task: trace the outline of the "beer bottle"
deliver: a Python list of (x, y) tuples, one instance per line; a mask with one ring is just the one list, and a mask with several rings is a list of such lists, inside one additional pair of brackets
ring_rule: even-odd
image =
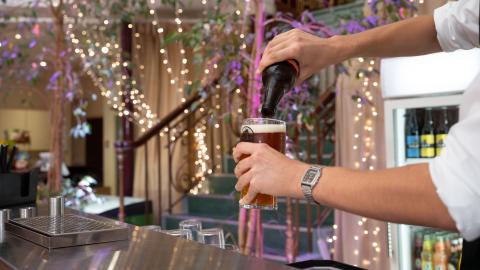
[(444, 141), (448, 133), (449, 129), (448, 112), (447, 107), (442, 107), (442, 111), (441, 116), (435, 137), (436, 151), (436, 156), (440, 155), (445, 146), (445, 142)]
[(422, 252), (423, 236), (421, 232), (417, 232), (415, 235), (415, 239), (414, 256), (414, 269), (417, 270), (422, 270), (421, 259), (422, 261), (421, 254)]
[(437, 241), (435, 244), (435, 252), (433, 256), (434, 266), (434, 270), (447, 270), (448, 259), (445, 246), (444, 239), (440, 236), (441, 237), (437, 237)]
[(434, 128), (432, 114), (432, 109), (428, 107), (425, 111), (424, 125), (423, 126), (420, 138), (421, 140), (421, 147), (420, 156), (423, 158), (431, 158), (435, 156), (435, 141)]
[(448, 269), (451, 270), (456, 270), (459, 263), (460, 257), (461, 249), (459, 245), (459, 240), (457, 239), (452, 239), (451, 242), (451, 250), (450, 254), (451, 254), (448, 261)]
[(419, 158), (420, 156), (420, 139), (417, 119), (416, 117), (416, 113), (414, 109), (407, 111), (407, 120), (405, 125), (406, 147), (406, 158)]
[(445, 251), (447, 255), (447, 258), (450, 258), (451, 254), (451, 238), (452, 234), (450, 233), (446, 233), (448, 234), (444, 234), (444, 237)]
[(424, 270), (433, 270), (433, 262), (432, 245), (431, 240), (429, 234), (424, 237), (423, 245), (423, 249), (421, 255), (421, 269)]
[(274, 117), (277, 106), (284, 94), (291, 90), (294, 86), (299, 73), (299, 65), (297, 61), (292, 59), (276, 63), (269, 66), (262, 72), (263, 92), (263, 101), (261, 111), (262, 117), (269, 118)]

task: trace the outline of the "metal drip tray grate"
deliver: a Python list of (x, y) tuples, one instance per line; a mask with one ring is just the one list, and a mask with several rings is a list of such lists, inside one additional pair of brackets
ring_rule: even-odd
[(46, 216), (42, 216), (30, 218), (13, 220), (13, 222), (29, 229), (33, 230), (53, 236), (65, 234), (98, 231), (115, 229), (117, 227), (103, 222), (96, 221), (88, 218), (74, 215), (67, 215), (65, 216), (60, 216), (54, 217)]
[(54, 216), (40, 216), (29, 218), (15, 219), (6, 224), (6, 230), (25, 239), (48, 248), (57, 248), (98, 243), (123, 240), (128, 239), (128, 227), (95, 220), (81, 216), (74, 215)]

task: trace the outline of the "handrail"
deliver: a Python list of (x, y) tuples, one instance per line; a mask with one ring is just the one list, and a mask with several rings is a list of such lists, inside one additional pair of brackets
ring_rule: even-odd
[[(180, 117), (182, 121), (186, 119), (186, 116), (190, 116), (198, 110), (199, 106), (193, 109), (190, 108), (198, 101), (203, 99), (200, 105), (210, 98), (211, 94), (208, 88), (216, 82), (214, 81), (213, 83), (206, 86), (200, 91), (195, 93), (166, 115), (157, 123), (138, 138), (132, 141), (130, 140), (119, 140), (115, 142), (115, 146), (118, 163), (117, 162), (119, 193), (120, 204), (119, 211), (119, 219), (123, 222), (125, 215), (124, 195), (123, 186), (126, 180), (133, 181), (133, 179), (127, 179), (124, 177), (133, 177), (133, 173), (125, 172), (122, 163), (129, 153), (130, 152), (142, 146), (145, 146), (145, 159), (148, 155), (147, 144), (153, 138), (157, 137), (158, 143), (160, 145), (160, 139), (158, 136), (164, 128), (169, 128), (173, 121)], [(145, 191), (146, 199), (148, 199), (148, 174), (146, 169), (145, 171)], [(172, 181), (171, 166), (171, 154), (169, 149), (169, 180), (170, 186)], [(146, 201), (145, 213), (147, 218), (148, 210), (148, 202)], [(161, 205), (161, 195), (159, 195), (159, 202)], [(185, 110), (189, 109), (189, 113), (185, 114)], [(171, 197), (169, 189), (169, 203)], [(147, 166), (148, 160), (146, 159), (145, 166)], [(159, 157), (159, 165), (161, 166), (160, 161)], [(161, 190), (161, 186), (159, 186), (159, 190)]]
[(335, 92), (328, 90), (327, 89), (319, 98), (319, 100), (320, 102), (312, 113), (313, 114), (317, 114), (323, 111), (325, 107), (326, 107), (332, 104), (332, 103), (335, 98)]
[(164, 128), (179, 116), (194, 103), (202, 98), (201, 92), (198, 92), (169, 113), (164, 117), (160, 121), (139, 137), (139, 138), (132, 142), (124, 141), (116, 141), (116, 148), (127, 149), (132, 149), (137, 148), (143, 145), (148, 141), (159, 133)]

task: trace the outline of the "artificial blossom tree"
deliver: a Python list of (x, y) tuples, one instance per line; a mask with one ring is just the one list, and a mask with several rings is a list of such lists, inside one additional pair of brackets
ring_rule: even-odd
[[(89, 101), (97, 100), (94, 92), (89, 98), (79, 84), (79, 77), (85, 73), (91, 74), (95, 84), (119, 93), (124, 89), (131, 88), (132, 80), (124, 80), (112, 87), (112, 80), (123, 74), (111, 66), (113, 56), (107, 52), (110, 46), (100, 46), (99, 41), (110, 40), (113, 48), (119, 41), (119, 25), (123, 22), (133, 20), (135, 16), (139, 17), (147, 15), (148, 10), (146, 1), (118, 0), (114, 1), (98, 0), (91, 1), (81, 0), (70, 1), (58, 0), (34, 0), (22, 2), (4, 0), (0, 7), (1, 28), (8, 29), (0, 34), (0, 70), (7, 75), (0, 80), (0, 90), (5, 95), (14, 93), (14, 83), (18, 81), (29, 82), (34, 90), (44, 87), (46, 91), (39, 94), (44, 96), (49, 106), (51, 135), (50, 150), (51, 156), (48, 174), (48, 188), (55, 193), (60, 192), (62, 179), (61, 168), (63, 160), (65, 133), (66, 102), (72, 103), (73, 115), (76, 122), (70, 133), (75, 137), (83, 137), (91, 133), (90, 127), (86, 121), (85, 111)], [(125, 111), (125, 106), (113, 106), (122, 100), (110, 103), (115, 109)], [(119, 67), (128, 67), (131, 63), (126, 61)], [(46, 84), (40, 83), (45, 76), (49, 78)], [(129, 118), (133, 122), (134, 110)], [(136, 118), (145, 116), (137, 113)], [(93, 36), (88, 39), (87, 34)], [(92, 74), (101, 74), (96, 77)], [(108, 18), (109, 24), (105, 24)], [(82, 45), (89, 47), (84, 49)]]

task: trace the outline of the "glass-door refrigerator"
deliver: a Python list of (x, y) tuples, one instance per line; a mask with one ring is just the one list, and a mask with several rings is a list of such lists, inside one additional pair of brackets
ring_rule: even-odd
[[(451, 53), (438, 53), (424, 56), (392, 58), (381, 60), (381, 80), (382, 92), (384, 99), (384, 111), (386, 142), (386, 166), (390, 168), (419, 163), (428, 162), (436, 156), (441, 154), (444, 145), (443, 140), (451, 127), (458, 121), (458, 108), (464, 91), (480, 71), (480, 49), (464, 51), (458, 51)], [(434, 264), (451, 264), (450, 269), (455, 269), (461, 249), (462, 241), (460, 234), (435, 229), (401, 224), (388, 223), (387, 251), (390, 261), (390, 270), (424, 270), (437, 269)]]

